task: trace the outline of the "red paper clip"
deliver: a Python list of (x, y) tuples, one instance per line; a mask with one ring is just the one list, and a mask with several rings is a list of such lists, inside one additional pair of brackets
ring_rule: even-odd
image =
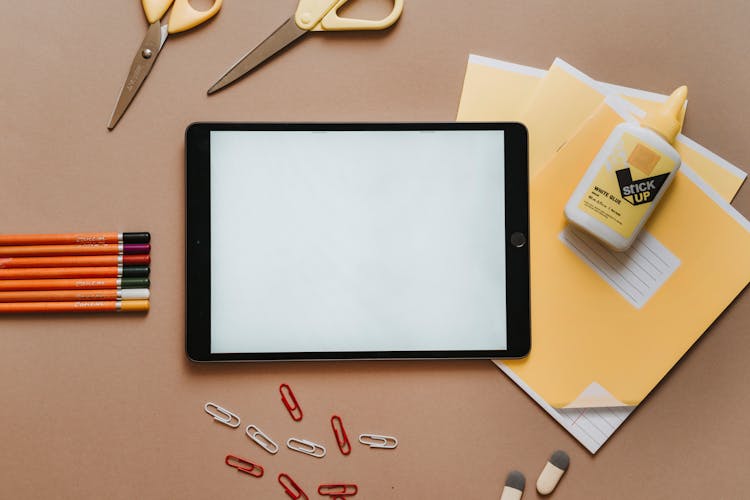
[(284, 405), (290, 414), (294, 421), (301, 421), (303, 417), (303, 413), (301, 408), (297, 401), (295, 395), (289, 386), (285, 383), (280, 385), (279, 391), (280, 391), (282, 398), (281, 398)]
[(284, 489), (286, 494), (291, 498), (295, 500), (303, 499), (304, 500), (309, 500), (307, 495), (303, 491), (290, 476), (285, 473), (278, 474), (278, 482), (282, 485)]
[(323, 484), (318, 487), (318, 491), (319, 495), (326, 496), (335, 497), (333, 498), (340, 497), (353, 496), (357, 494), (358, 488), (356, 484)]
[(264, 473), (264, 470), (262, 466), (255, 464), (243, 458), (235, 456), (230, 454), (226, 456), (225, 461), (226, 465), (236, 468), (238, 472), (242, 472), (255, 477), (262, 477)]
[(337, 443), (340, 450), (343, 455), (349, 455), (351, 452), (351, 448), (349, 440), (341, 419), (338, 415), (333, 415), (331, 418), (331, 423), (335, 438)]

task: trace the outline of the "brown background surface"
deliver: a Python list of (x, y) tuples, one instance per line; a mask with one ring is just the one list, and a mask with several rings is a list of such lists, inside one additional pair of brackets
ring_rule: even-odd
[[(146, 316), (95, 316), (5, 317), (0, 319), (0, 496), (11, 498), (286, 498), (274, 477), (283, 470), (296, 478), (312, 498), (319, 483), (349, 481), (360, 484), (359, 498), (497, 498), (509, 469), (523, 470), (529, 483), (524, 498), (537, 498), (532, 484), (553, 449), (567, 449), (573, 462), (554, 498), (746, 498), (750, 480), (747, 472), (750, 329), (750, 296), (744, 292), (595, 457), (583, 448), (488, 361), (307, 363), (195, 365), (184, 356), (184, 129), (191, 121), (422, 121), (455, 119), (468, 54), (473, 53), (544, 68), (558, 55), (600, 80), (666, 93), (685, 82), (691, 91), (685, 134), (747, 170), (750, 165), (750, 60), (747, 56), (750, 4), (743, 1), (587, 1), (407, 0), (403, 19), (389, 32), (312, 35), (238, 85), (209, 98), (204, 90), (237, 58), (282, 22), (296, 7), (295, 0), (252, 1), (228, 0), (216, 20), (187, 34), (170, 37), (153, 72), (118, 127), (111, 134), (105, 129), (116, 95), (147, 25), (138, 1), (5, 1), (0, 22), (0, 59), (3, 65), (0, 98), (0, 231), (5, 233), (98, 230), (150, 230), (153, 235), (153, 310)], [(241, 432), (213, 423), (201, 408), (209, 400), (226, 406), (278, 439), (294, 436), (325, 442), (330, 454), (320, 461), (285, 450), (273, 457), (253, 447)], [(397, 450), (379, 452), (356, 445), (351, 457), (340, 456), (332, 443), (328, 419), (333, 412), (342, 415), (351, 435), (369, 431), (396, 435), (402, 440)], [(266, 467), (266, 477), (254, 480), (222, 465), (227, 452), (253, 458)], [(302, 423), (293, 423), (279, 402), (278, 385), (291, 383), (306, 412)], [(375, 16), (390, 9), (387, 0), (359, 0), (349, 11)], [(733, 205), (750, 217), (750, 188), (744, 186)]]

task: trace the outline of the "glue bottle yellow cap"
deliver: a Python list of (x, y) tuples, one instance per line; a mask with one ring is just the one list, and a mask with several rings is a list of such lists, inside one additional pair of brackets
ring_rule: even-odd
[(671, 144), (673, 143), (682, 126), (682, 109), (687, 98), (688, 86), (681, 86), (672, 93), (664, 104), (657, 109), (646, 114), (645, 118), (641, 121), (641, 125), (655, 131)]

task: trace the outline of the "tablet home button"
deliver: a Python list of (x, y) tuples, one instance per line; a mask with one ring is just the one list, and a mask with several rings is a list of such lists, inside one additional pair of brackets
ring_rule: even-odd
[(516, 232), (511, 235), (510, 241), (513, 246), (519, 248), (523, 247), (526, 243), (526, 238), (524, 234), (519, 232)]

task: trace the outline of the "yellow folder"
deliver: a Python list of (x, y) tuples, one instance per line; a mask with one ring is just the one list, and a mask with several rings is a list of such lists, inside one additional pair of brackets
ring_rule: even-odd
[[(676, 257), (680, 264), (642, 307), (637, 308), (622, 296), (583, 259), (562, 242), (561, 235), (566, 229), (563, 207), (591, 161), (612, 129), (625, 119), (605, 101), (537, 175), (531, 183), (531, 234), (532, 348), (528, 359), (506, 361), (505, 365), (553, 407), (636, 405), (647, 395), (696, 340), (750, 281), (750, 224), (688, 167), (681, 169), (644, 231)], [(600, 404), (587, 397), (585, 391), (594, 382), (609, 392)]]
[[(583, 124), (571, 120), (563, 131), (551, 129), (535, 138), (546, 115), (539, 113), (540, 121), (527, 122), (532, 142), (546, 136), (551, 143), (553, 153), (562, 146), (562, 154), (548, 170), (540, 168), (531, 185), (532, 275), (532, 349), (528, 359), (517, 361), (494, 361), (508, 376), (590, 451), (594, 454), (629, 416), (633, 409), (749, 281), (746, 261), (748, 222), (728, 205), (747, 175), (733, 165), (680, 134), (677, 146), (685, 165), (659, 208), (678, 207), (678, 212), (655, 216), (642, 236), (649, 241), (649, 251), (663, 249), (651, 258), (665, 258), (669, 270), (641, 301), (629, 297), (628, 283), (618, 289), (617, 261), (608, 274), (591, 262), (607, 265), (593, 249), (603, 252), (593, 241), (580, 240), (562, 220), (562, 208), (593, 152), (591, 144), (603, 142), (613, 126), (664, 100), (667, 96), (595, 81), (565, 63), (547, 79), (546, 71), (470, 55), (458, 116), (459, 120), (522, 121), (522, 114), (529, 112), (544, 79), (551, 97), (589, 108)], [(703, 231), (712, 234), (716, 222), (718, 246), (702, 253), (708, 241), (692, 242)], [(576, 102), (576, 91), (595, 96)], [(570, 241), (584, 242), (584, 252)], [(721, 262), (714, 273), (714, 261)], [(576, 172), (565, 171), (572, 165)], [(587, 112), (575, 111), (579, 117)]]

